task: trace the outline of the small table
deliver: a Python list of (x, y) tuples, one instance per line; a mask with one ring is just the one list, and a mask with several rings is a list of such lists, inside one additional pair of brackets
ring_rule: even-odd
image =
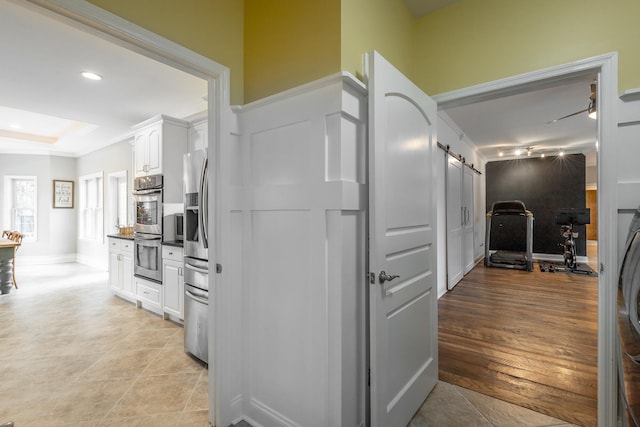
[(11, 240), (3, 238), (0, 238), (0, 294), (9, 294), (13, 285), (13, 267), (12, 263), (16, 247), (20, 246), (20, 244)]

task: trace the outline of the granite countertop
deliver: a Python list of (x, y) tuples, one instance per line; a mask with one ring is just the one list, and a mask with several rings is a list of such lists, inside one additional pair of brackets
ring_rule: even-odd
[(117, 233), (113, 234), (108, 234), (107, 237), (114, 238), (129, 240), (134, 240), (134, 236), (133, 233), (122, 234), (120, 233)]
[(183, 241), (164, 241), (163, 239), (162, 244), (163, 245), (168, 246), (179, 247), (183, 248)]

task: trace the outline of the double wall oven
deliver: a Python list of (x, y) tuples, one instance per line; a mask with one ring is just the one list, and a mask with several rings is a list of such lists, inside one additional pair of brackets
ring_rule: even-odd
[(162, 269), (161, 254), (163, 206), (163, 178), (161, 174), (151, 176), (135, 178), (133, 195), (135, 200), (136, 220), (134, 226), (134, 275), (157, 282), (162, 282)]

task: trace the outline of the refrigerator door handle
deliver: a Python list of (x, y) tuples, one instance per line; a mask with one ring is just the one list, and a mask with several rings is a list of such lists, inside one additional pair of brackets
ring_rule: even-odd
[(185, 263), (185, 268), (190, 270), (205, 274), (208, 274), (208, 269), (199, 268), (188, 263)]
[(189, 290), (185, 290), (185, 294), (190, 298), (191, 298), (197, 302), (202, 303), (200, 304), (208, 305), (208, 300), (200, 297), (196, 295), (190, 291)]
[(205, 248), (208, 248), (208, 158), (205, 158), (203, 169), (202, 178), (202, 205), (200, 210), (202, 213), (202, 222), (201, 220), (202, 227), (203, 243)]

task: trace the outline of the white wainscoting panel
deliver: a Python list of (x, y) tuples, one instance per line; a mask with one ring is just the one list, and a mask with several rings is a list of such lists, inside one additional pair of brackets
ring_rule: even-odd
[(239, 146), (229, 148), (227, 155), (234, 161), (231, 183), (239, 183), (234, 194), (228, 194), (230, 237), (240, 243), (229, 245), (233, 265), (229, 279), (236, 283), (240, 293), (234, 297), (242, 314), (234, 330), (242, 332), (242, 347), (237, 351), (241, 383), (237, 419), (244, 419), (257, 426), (364, 426), (366, 422), (366, 246), (366, 92), (363, 86), (348, 74), (338, 74), (237, 109), (240, 129)]

